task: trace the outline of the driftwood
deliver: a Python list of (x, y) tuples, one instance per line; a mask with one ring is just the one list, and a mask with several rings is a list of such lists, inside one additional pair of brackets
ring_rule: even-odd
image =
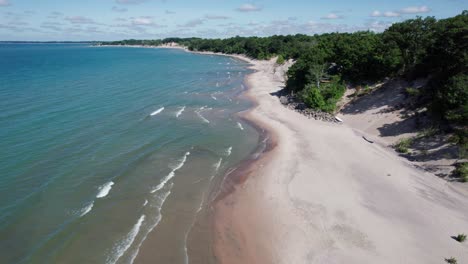
[(372, 144), (373, 143), (375, 142), (368, 139), (364, 136), (362, 136), (363, 139), (368, 142)]

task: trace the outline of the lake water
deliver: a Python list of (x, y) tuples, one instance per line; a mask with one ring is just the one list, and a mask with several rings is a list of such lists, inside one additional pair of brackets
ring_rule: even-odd
[[(207, 259), (193, 254), (209, 254), (209, 244), (196, 246), (196, 251), (186, 245), (197, 216), (206, 210), (216, 186), (226, 172), (254, 152), (260, 140), (258, 132), (239, 118), (238, 113), (250, 108), (250, 103), (238, 97), (244, 89), (243, 80), (248, 72), (246, 63), (229, 57), (193, 54), (173, 49), (94, 47), (83, 44), (0, 44), (0, 263), (147, 263), (197, 263), (192, 259)], [(199, 237), (198, 241), (210, 241)]]

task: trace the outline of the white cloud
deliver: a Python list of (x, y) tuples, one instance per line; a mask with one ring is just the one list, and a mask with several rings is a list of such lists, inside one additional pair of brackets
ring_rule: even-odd
[(129, 10), (126, 8), (118, 8), (120, 7), (113, 6), (112, 9), (112, 11), (117, 12), (126, 12)]
[(202, 19), (194, 19), (189, 21), (184, 24), (180, 25), (177, 26), (181, 27), (195, 27), (200, 25), (204, 23), (204, 20)]
[(410, 14), (427, 13), (431, 11), (431, 9), (429, 7), (425, 6), (410, 6), (412, 7), (407, 7), (400, 10), (399, 12), (405, 14)]
[(151, 18), (147, 17), (140, 17), (136, 18), (133, 18), (131, 21), (132, 25), (139, 26), (149, 26), (154, 24), (153, 20)]
[(205, 15), (206, 20), (207, 19), (216, 20), (223, 20), (228, 19), (231, 17), (220, 15)]
[(431, 11), (430, 7), (424, 6), (411, 6), (413, 7), (408, 7), (401, 9), (398, 11), (391, 11), (381, 12), (378, 10), (373, 11), (370, 15), (372, 17), (399, 17), (404, 14), (410, 14), (427, 13)]
[(401, 15), (400, 13), (392, 11), (381, 12), (377, 10), (376, 10), (371, 13), (372, 18), (373, 17), (400, 17)]
[(0, 0), (0, 6), (8, 6), (12, 4), (8, 1), (10, 0)]
[(331, 13), (325, 16), (321, 17), (321, 19), (327, 19), (331, 20), (336, 19), (342, 19), (343, 17), (343, 16), (333, 13)]
[(372, 12), (371, 15), (373, 17), (378, 17), (382, 16), (382, 13), (380, 11), (376, 10)]
[(245, 4), (241, 5), (239, 8), (235, 9), (240, 12), (248, 12), (261, 11), (262, 9), (261, 7), (251, 4)]
[(72, 17), (67, 17), (64, 19), (70, 22), (70, 23), (77, 24), (95, 24), (97, 23), (93, 20), (92, 19), (80, 16), (70, 16)]

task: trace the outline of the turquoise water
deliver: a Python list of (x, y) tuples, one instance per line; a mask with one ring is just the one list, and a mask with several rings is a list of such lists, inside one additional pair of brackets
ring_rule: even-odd
[[(244, 62), (227, 57), (198, 55), (170, 49), (91, 47), (81, 44), (0, 44), (0, 263), (119, 263), (146, 262), (139, 254), (150, 256), (154, 253), (153, 261), (157, 262), (161, 252), (176, 263), (191, 262), (186, 243), (192, 223), (209, 202), (208, 195), (215, 181), (226, 171), (253, 152), (259, 141), (258, 133), (236, 115), (250, 106), (238, 96), (245, 89), (241, 82), (248, 71)], [(146, 241), (165, 239), (150, 246), (151, 252), (144, 249)]]

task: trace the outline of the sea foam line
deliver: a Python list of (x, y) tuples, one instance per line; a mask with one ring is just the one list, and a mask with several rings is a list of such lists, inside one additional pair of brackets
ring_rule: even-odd
[(163, 107), (159, 108), (159, 109), (155, 111), (150, 114), (152, 116), (156, 115), (162, 112), (162, 111), (166, 108)]
[(154, 193), (163, 188), (167, 182), (175, 176), (175, 172), (181, 168), (182, 168), (186, 161), (188, 155), (190, 155), (190, 152), (186, 152), (185, 154), (177, 165), (172, 170), (151, 192), (152, 193)]
[[(218, 172), (223, 160), (223, 158), (221, 158), (214, 164), (213, 165), (214, 171), (210, 178), (210, 182), (211, 182)], [(205, 198), (206, 194), (207, 193), (203, 193), (203, 194), (200, 205), (196, 212), (197, 213), (199, 213), (202, 209), (205, 202), (206, 196)], [(232, 147), (231, 146), (228, 150), (232, 149)]]
[[(195, 111), (198, 116), (206, 123), (210, 123), (209, 119), (208, 121), (203, 115), (202, 117), (201, 111), (205, 110), (205, 108), (205, 106), (204, 106), (199, 109), (200, 110)], [(206, 109), (207, 110), (209, 110), (209, 108)]]
[(130, 256), (130, 260), (129, 263), (133, 263), (139, 252), (139, 250), (141, 246), (146, 239), (149, 233), (151, 233), (157, 225), (158, 225), (162, 218), (161, 209), (165, 201), (170, 194), (171, 192), (169, 189), (169, 191), (165, 193), (161, 196), (156, 196), (158, 199), (157, 211), (157, 215), (153, 224), (151, 224), (141, 240), (138, 244), (134, 253)]
[(111, 189), (114, 184), (114, 182), (112, 181), (110, 181), (100, 187), (99, 190), (98, 195), (97, 193), (96, 198), (102, 198), (106, 197), (109, 193)]
[(221, 157), (218, 162), (213, 165), (214, 169), (215, 167), (215, 172), (218, 172), (219, 169), (223, 160)]
[(145, 219), (145, 215), (142, 215), (124, 239), (114, 247), (114, 254), (108, 258), (107, 263), (109, 264), (113, 264), (117, 262), (125, 253), (131, 246), (133, 243), (135, 239), (138, 234), (142, 224)]
[(228, 148), (225, 152), (225, 153), (227, 157), (231, 155), (232, 151), (232, 146)]
[(237, 122), (237, 127), (238, 125), (239, 129), (244, 130), (244, 128), (240, 122)]
[(176, 114), (176, 118), (177, 118), (182, 114), (186, 107), (184, 105)]
[(80, 217), (82, 217), (89, 213), (92, 209), (94, 205), (94, 201), (93, 201), (81, 210)]

